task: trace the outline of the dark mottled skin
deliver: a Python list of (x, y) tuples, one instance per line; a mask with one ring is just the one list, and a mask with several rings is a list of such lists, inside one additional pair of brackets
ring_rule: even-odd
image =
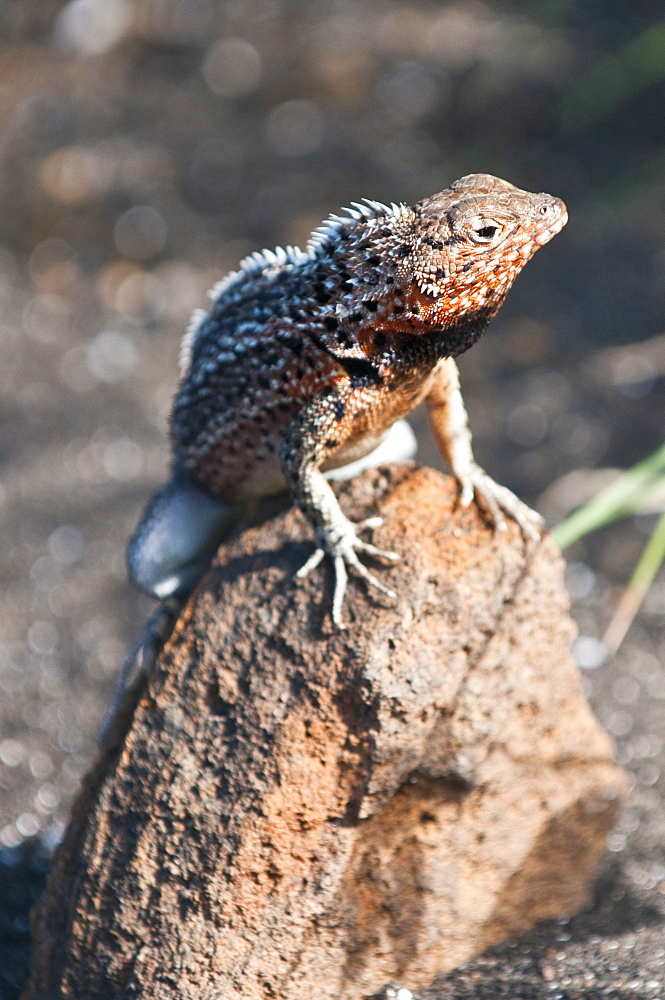
[(369, 202), (321, 225), (304, 251), (291, 249), (253, 255), (213, 291), (214, 304), (208, 315), (196, 314), (184, 343), (182, 381), (174, 403), (171, 428), (175, 476), (183, 469), (214, 496), (231, 502), (272, 493), (286, 482), (294, 498), (315, 527), (320, 548), (304, 569), (308, 571), (326, 553), (333, 557), (337, 578), (333, 615), (339, 625), (347, 564), (385, 591), (358, 560), (355, 550), (378, 551), (358, 538), (355, 526), (344, 517), (319, 470), (340, 466), (372, 450), (394, 423), (424, 399), (429, 406), (435, 438), (463, 487), (464, 503), (477, 493), (500, 522), (500, 507), (534, 530), (519, 501), (475, 467), (453, 358), (475, 343), (527, 260), (566, 223), (564, 203), (546, 194), (530, 194), (490, 175), (470, 175), (412, 208)]
[[(396, 214), (389, 210), (358, 221), (351, 218), (327, 227), (313, 254), (281, 266), (247, 267), (221, 293), (196, 333), (189, 373), (185, 376), (174, 403), (172, 427), (176, 464), (185, 464), (210, 491), (231, 498), (241, 495), (246, 478), (256, 474), (258, 464), (275, 465), (290, 425), (315, 401), (317, 412), (330, 412), (331, 437), (309, 443), (316, 455), (328, 457), (345, 443), (371, 430), (385, 429), (419, 402), (427, 379), (439, 358), (454, 357), (472, 345), (501, 304), (514, 278), (538, 246), (532, 241), (537, 228), (543, 231), (564, 218), (560, 201), (542, 195), (532, 196), (496, 179), (481, 175), (460, 180), (450, 189)], [(515, 231), (494, 250), (489, 241), (469, 245), (453, 227), (464, 211), (467, 218), (471, 205), (474, 213), (510, 221)]]

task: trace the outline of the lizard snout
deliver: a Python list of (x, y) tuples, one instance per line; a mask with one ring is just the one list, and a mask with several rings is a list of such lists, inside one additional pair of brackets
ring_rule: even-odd
[(545, 244), (562, 229), (568, 220), (568, 215), (565, 203), (560, 199), (550, 196), (545, 196), (538, 207), (538, 216), (541, 221), (541, 227), (534, 236), (535, 242), (541, 246)]

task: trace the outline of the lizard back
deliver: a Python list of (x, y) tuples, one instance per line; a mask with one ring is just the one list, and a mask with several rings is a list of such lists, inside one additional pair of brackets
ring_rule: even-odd
[(213, 289), (213, 307), (209, 313), (196, 312), (184, 341), (183, 378), (174, 402), (171, 425), (175, 468), (186, 468), (212, 494), (229, 499), (270, 494), (284, 484), (280, 451), (287, 429), (311, 401), (328, 395), (336, 433), (328, 442), (324, 467), (333, 466), (371, 449), (393, 422), (410, 411), (427, 393), (429, 378), (440, 357), (453, 357), (475, 342), (529, 257), (565, 223), (565, 209), (559, 199), (527, 193), (491, 175), (471, 175), (412, 207), (374, 202), (356, 203), (342, 216), (331, 216), (312, 236), (305, 250), (290, 248), (254, 253)]

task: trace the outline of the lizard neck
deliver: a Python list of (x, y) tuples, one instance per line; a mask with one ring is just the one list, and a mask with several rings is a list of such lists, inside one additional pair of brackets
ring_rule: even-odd
[(485, 330), (493, 313), (486, 309), (466, 317), (458, 323), (445, 326), (432, 325), (417, 333), (401, 334), (396, 345), (396, 354), (408, 364), (413, 360), (417, 365), (426, 364), (434, 365), (443, 358), (455, 358), (473, 346)]
[[(367, 324), (352, 350), (339, 350), (332, 353), (351, 376), (363, 377), (367, 381), (369, 369), (374, 368), (378, 381), (390, 377), (391, 373), (407, 373), (417, 370), (424, 372), (433, 367), (443, 358), (454, 358), (470, 348), (483, 333), (494, 311), (489, 309), (484, 309), (450, 325), (424, 324), (415, 317), (411, 317), (410, 328), (394, 330), (384, 324), (375, 326)], [(356, 364), (358, 370), (351, 371), (351, 364)]]
[(434, 347), (438, 359), (448, 357), (455, 358), (475, 344), (485, 330), (495, 310), (484, 309), (466, 317), (458, 323), (448, 327), (435, 329), (430, 335), (434, 342)]

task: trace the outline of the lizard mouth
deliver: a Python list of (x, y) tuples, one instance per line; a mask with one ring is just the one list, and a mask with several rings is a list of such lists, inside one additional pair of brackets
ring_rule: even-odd
[(544, 245), (552, 239), (564, 226), (568, 220), (568, 214), (566, 209), (562, 204), (560, 216), (555, 221), (545, 228), (533, 235), (534, 242), (540, 246)]

